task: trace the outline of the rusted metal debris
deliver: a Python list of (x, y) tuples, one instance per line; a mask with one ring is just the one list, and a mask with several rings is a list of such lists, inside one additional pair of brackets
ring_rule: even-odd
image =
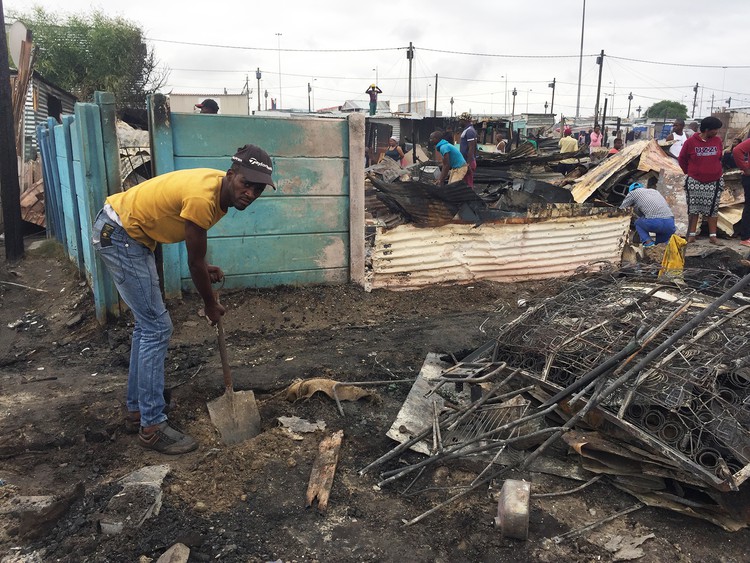
[[(589, 477), (604, 475), (609, 483), (637, 497), (643, 503), (700, 517), (734, 532), (750, 523), (746, 500), (750, 492), (750, 370), (750, 341), (745, 330), (750, 302), (742, 293), (750, 283), (750, 275), (741, 278), (729, 272), (685, 270), (679, 282), (656, 280), (657, 268), (646, 270), (641, 266), (630, 269), (605, 269), (598, 274), (582, 276), (553, 297), (538, 302), (503, 328), (493, 341), (476, 350), (461, 364), (431, 375), (411, 401), (422, 401), (412, 419), (417, 422), (398, 438), (402, 443), (363, 469), (361, 474), (384, 465), (420, 443), (429, 457), (382, 471), (379, 486), (384, 487), (407, 477), (410, 489), (428, 467), (460, 459), (479, 463), (477, 477), (453, 496), (408, 523), (416, 523), (449, 503), (504, 476), (510, 468), (527, 469), (561, 437), (580, 457)], [(518, 410), (487, 425), (487, 409), (511, 405)], [(463, 396), (445, 378), (460, 373)], [(476, 429), (472, 432), (457, 432), (462, 425)]]

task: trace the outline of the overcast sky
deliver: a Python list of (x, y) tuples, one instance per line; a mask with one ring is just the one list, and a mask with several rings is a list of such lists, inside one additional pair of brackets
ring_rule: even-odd
[[(513, 88), (517, 89), (515, 112), (543, 112), (545, 102), (552, 103), (551, 79), (557, 79), (554, 111), (571, 117), (576, 114), (583, 0), (496, 0), (479, 3), (441, 0), (420, 3), (316, 1), (215, 1), (137, 0), (98, 2), (94, 0), (4, 0), (5, 12), (29, 10), (34, 4), (61, 13), (87, 13), (97, 8), (111, 16), (121, 16), (141, 26), (161, 63), (171, 70), (164, 91), (205, 95), (240, 92), (249, 76), (253, 107), (257, 107), (256, 67), (262, 70), (261, 88), (285, 107), (308, 108), (307, 83), (313, 84), (312, 97), (317, 108), (339, 105), (348, 99), (367, 100), (364, 90), (376, 79), (392, 109), (408, 100), (408, 63), (405, 53), (410, 41), (414, 46), (412, 100), (434, 102), (435, 75), (438, 74), (437, 105), (439, 111), (457, 113), (511, 113)], [(694, 84), (699, 83), (696, 116), (708, 114), (713, 94), (715, 106), (725, 105), (731, 95), (731, 107), (750, 107), (750, 59), (741, 45), (750, 17), (750, 0), (630, 0), (618, 2), (588, 0), (586, 4), (580, 103), (580, 116), (593, 115), (598, 74), (596, 56), (603, 48), (602, 101), (608, 96), (608, 113), (626, 117), (629, 92), (633, 95), (631, 114), (663, 99), (682, 101), (692, 111)]]

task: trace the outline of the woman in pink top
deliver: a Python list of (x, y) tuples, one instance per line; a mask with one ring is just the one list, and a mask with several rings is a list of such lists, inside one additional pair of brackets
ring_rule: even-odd
[(685, 185), (689, 217), (687, 243), (694, 242), (696, 236), (699, 216), (707, 218), (710, 242), (718, 245), (717, 234), (718, 209), (721, 193), (724, 188), (723, 170), (721, 161), (723, 144), (717, 134), (722, 125), (720, 120), (714, 117), (706, 117), (700, 123), (700, 133), (693, 135), (684, 142), (678, 160), (680, 167), (687, 176)]
[(603, 136), (598, 125), (596, 125), (594, 129), (590, 135), (590, 153), (593, 149), (602, 147), (602, 138)]

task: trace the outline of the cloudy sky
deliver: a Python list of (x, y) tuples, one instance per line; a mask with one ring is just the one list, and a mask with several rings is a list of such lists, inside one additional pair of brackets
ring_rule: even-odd
[[(493, 0), (480, 3), (439, 0), (415, 3), (381, 2), (286, 1), (266, 2), (228, 0), (209, 2), (162, 0), (99, 1), (95, 0), (3, 0), (5, 12), (29, 10), (34, 4), (59, 13), (89, 13), (93, 8), (140, 24), (161, 62), (171, 70), (164, 92), (206, 94), (239, 93), (249, 78), (253, 107), (257, 106), (256, 68), (262, 70), (261, 91), (280, 100), (282, 107), (308, 108), (308, 82), (314, 107), (338, 106), (348, 99), (366, 100), (365, 89), (376, 80), (393, 107), (408, 100), (409, 70), (406, 54), (409, 43), (413, 43), (412, 100), (435, 104), (435, 74), (437, 78), (437, 108), (449, 115), (453, 98), (453, 113), (510, 113), (515, 88), (515, 112), (543, 112), (545, 102), (552, 103), (552, 89), (547, 85), (556, 78), (555, 112), (574, 117), (577, 108), (583, 0)], [(602, 97), (608, 96), (608, 114), (627, 116), (629, 92), (633, 94), (631, 114), (663, 99), (682, 101), (692, 111), (694, 84), (698, 83), (696, 117), (710, 111), (712, 96), (717, 107), (731, 97), (731, 107), (750, 107), (750, 59), (741, 45), (750, 17), (750, 0), (631, 0), (616, 2), (588, 0), (586, 4), (579, 115), (593, 115), (599, 69), (595, 57), (603, 48)]]

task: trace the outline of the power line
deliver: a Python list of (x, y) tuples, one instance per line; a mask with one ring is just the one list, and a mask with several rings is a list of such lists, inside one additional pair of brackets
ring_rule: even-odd
[[(579, 58), (579, 54), (573, 55), (515, 55), (503, 54), (481, 53), (466, 52), (426, 48), (415, 46), (415, 51), (423, 51), (441, 53), (463, 55), (488, 57), (505, 58), (532, 59), (543, 59), (566, 58)], [(586, 57), (594, 57), (598, 55), (583, 55)]]
[(698, 64), (678, 63), (674, 63), (658, 61), (654, 61), (616, 56), (607, 54), (607, 58), (650, 64), (669, 66), (700, 68), (705, 68), (724, 69), (728, 68), (733, 69), (743, 69), (750, 68), (750, 65), (712, 65)]
[(146, 37), (147, 40), (156, 42), (185, 45), (204, 47), (221, 48), (245, 50), (265, 51), (276, 52), (314, 52), (343, 53), (368, 52), (402, 50), (406, 50), (408, 47), (376, 48), (350, 49), (316, 49), (306, 48), (302, 49), (284, 48), (283, 49), (268, 47), (253, 47), (230, 45), (212, 44), (193, 42), (170, 40)]
[[(304, 48), (298, 49), (290, 48), (256, 47), (216, 44), (171, 40), (149, 37), (145, 37), (146, 40), (164, 43), (205, 47), (276, 52), (293, 52), (342, 53), (375, 52), (407, 50), (408, 46), (396, 47), (345, 49), (320, 49)], [(500, 58), (529, 59), (545, 59), (578, 58), (579, 54), (567, 55), (521, 55), (494, 53), (485, 53), (458, 51), (420, 47), (418, 45), (414, 48), (421, 51), (450, 54)], [(734, 69), (748, 69), (750, 65), (718, 65), (678, 63), (631, 58), (607, 54), (608, 58), (640, 63), (670, 66), (695, 68)], [(598, 54), (582, 55), (588, 58), (597, 57)]]

